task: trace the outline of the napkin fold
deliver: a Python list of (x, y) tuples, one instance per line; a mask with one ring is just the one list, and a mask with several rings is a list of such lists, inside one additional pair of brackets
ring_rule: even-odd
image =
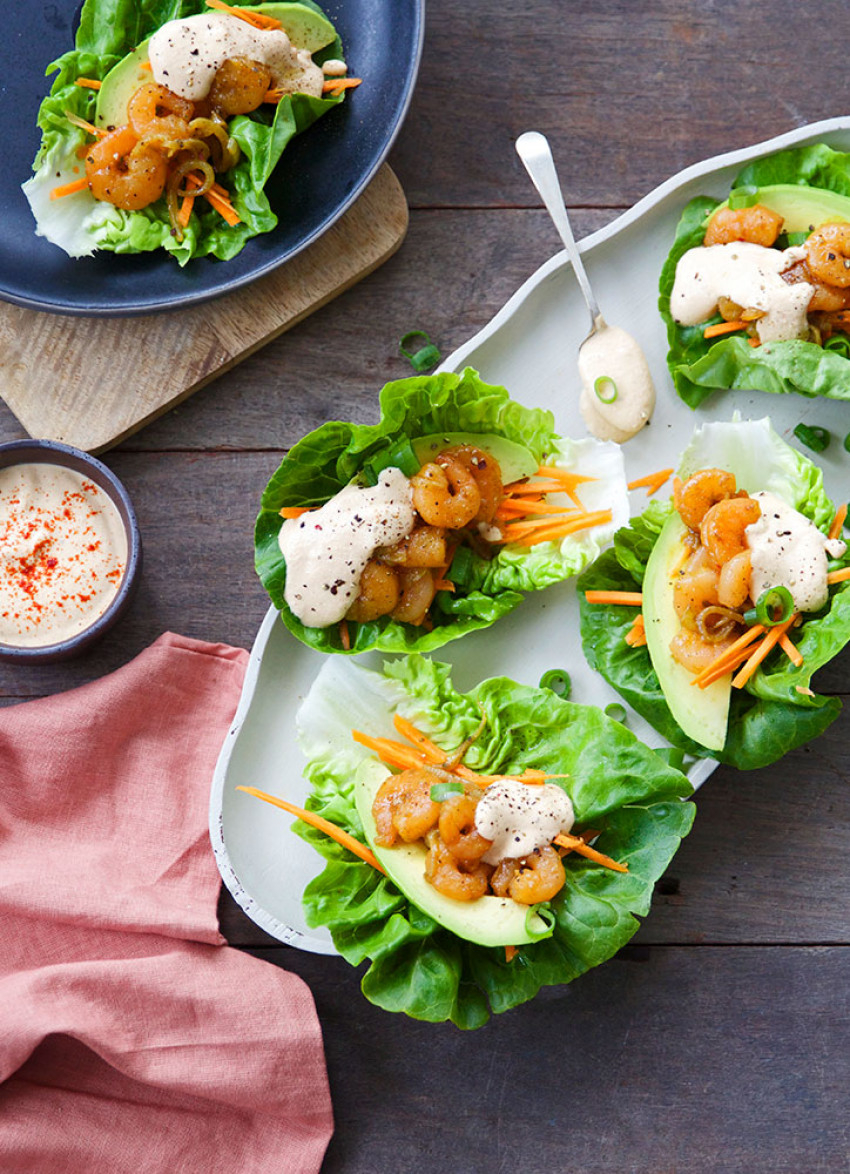
[(333, 1126), (321, 1034), (311, 994), (301, 979), (226, 946), (216, 919), (220, 881), (206, 831), (209, 785), (218, 753), (239, 699), (247, 652), (166, 634), (123, 669), (69, 693), (0, 710), (0, 1167), (18, 1174), (140, 1174), (190, 1174), (225, 1169), (241, 1174), (318, 1172)]

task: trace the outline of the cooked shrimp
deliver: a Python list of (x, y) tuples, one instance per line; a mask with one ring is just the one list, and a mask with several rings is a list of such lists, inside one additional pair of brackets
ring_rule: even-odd
[(499, 862), (490, 878), (490, 886), (494, 894), (502, 898), (508, 897), (510, 884), (520, 871), (520, 861), (512, 858), (504, 858)]
[(428, 568), (404, 567), (398, 571), (399, 593), (398, 601), (391, 613), (393, 619), (417, 626), (423, 622), (436, 593), (435, 579)]
[(459, 860), (468, 863), (479, 861), (492, 845), (492, 841), (480, 835), (475, 826), (476, 799), (470, 794), (456, 794), (443, 801), (439, 821), (439, 832), (446, 847)]
[(437, 825), (441, 811), (441, 805), (430, 797), (431, 786), (440, 781), (440, 776), (424, 768), (411, 768), (398, 774), (389, 776), (379, 789), (373, 802), (372, 813), (377, 827), (376, 844), (387, 847), (394, 845), (399, 837), (405, 842), (410, 843), (422, 838)]
[(443, 464), (431, 462), (425, 464), (411, 479), (414, 506), (426, 523), (434, 526), (459, 529), (469, 524), (476, 516), (481, 504), (481, 494), (474, 478), (461, 462), (452, 459)]
[(683, 484), (678, 478), (674, 478), (674, 505), (686, 526), (694, 530), (698, 529), (707, 511), (716, 503), (732, 496), (736, 490), (735, 478), (732, 474), (718, 468), (710, 468), (696, 472)]
[(719, 602), (719, 583), (717, 570), (710, 566), (706, 565), (690, 573), (686, 570), (676, 578), (673, 594), (674, 609), (680, 621), (684, 626), (693, 630), (696, 626), (696, 617), (703, 608)]
[(444, 465), (453, 460), (459, 461), (472, 474), (481, 496), (479, 508), (473, 520), (477, 522), (491, 523), (503, 497), (503, 485), (499, 463), (493, 456), (474, 446), (466, 444), (449, 447), (434, 458), (437, 464)]
[(229, 117), (250, 112), (258, 108), (263, 102), (271, 82), (271, 72), (268, 67), (261, 63), (250, 59), (237, 57), (225, 60), (216, 73), (209, 94), (210, 107)]
[(670, 650), (674, 660), (693, 673), (697, 673), (711, 664), (734, 642), (734, 636), (730, 636), (720, 641), (707, 641), (696, 631), (683, 628), (670, 641)]
[(433, 568), (442, 567), (446, 562), (446, 552), (445, 529), (426, 525), (415, 528), (410, 534), (392, 546), (379, 549), (376, 554), (383, 561), (396, 566), (421, 568), (426, 567)]
[(790, 267), (781, 274), (782, 279), (789, 284), (805, 282), (813, 286), (813, 292), (807, 307), (807, 313), (834, 312), (850, 308), (850, 289), (827, 284), (818, 280), (810, 269), (805, 260), (801, 260)]
[(164, 154), (152, 145), (139, 140), (130, 127), (122, 127), (106, 136), (90, 147), (85, 159), (86, 176), (93, 196), (124, 210), (135, 211), (146, 207), (158, 199), (164, 191), (167, 178), (167, 162)]
[(739, 552), (722, 565), (720, 572), (717, 595), (717, 602), (728, 608), (737, 609), (743, 606), (750, 594), (751, 562), (751, 556), (749, 550)]
[(762, 205), (756, 204), (747, 208), (733, 209), (726, 207), (718, 209), (709, 222), (703, 244), (707, 246), (741, 241), (745, 241), (768, 247), (775, 243), (783, 223), (783, 217)]
[(398, 603), (400, 595), (400, 585), (395, 570), (374, 559), (367, 562), (360, 579), (358, 595), (347, 612), (346, 618), (358, 622), (367, 622), (391, 613)]
[(807, 263), (813, 275), (820, 281), (832, 286), (843, 288), (850, 287), (850, 223), (829, 223), (823, 225), (808, 237), (805, 244)]
[(711, 507), (704, 516), (700, 526), (700, 538), (710, 557), (721, 566), (737, 555), (747, 550), (746, 528), (756, 522), (762, 514), (758, 501), (750, 497), (745, 496), (723, 500)]
[(558, 853), (552, 845), (545, 845), (529, 854), (521, 863), (521, 867), (508, 886), (508, 891), (511, 898), (519, 903), (530, 905), (549, 900), (557, 894), (564, 885), (566, 877), (564, 866)]
[(192, 102), (174, 93), (166, 87), (152, 82), (140, 87), (130, 98), (127, 108), (128, 123), (135, 134), (140, 139), (154, 135), (167, 139), (185, 139), (190, 137), (189, 121), (193, 115), (194, 107)]
[(459, 901), (474, 901), (487, 892), (490, 869), (480, 862), (467, 871), (464, 865), (446, 846), (439, 837), (434, 837), (430, 845), (425, 865), (425, 878), (443, 895)]

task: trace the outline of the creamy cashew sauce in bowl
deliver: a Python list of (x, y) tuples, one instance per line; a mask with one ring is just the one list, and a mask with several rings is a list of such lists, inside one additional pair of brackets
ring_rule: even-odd
[(50, 442), (34, 441), (0, 445), (0, 661), (38, 663), (76, 655), (106, 631), (126, 609), (139, 567), (141, 546), (133, 508), (122, 485), (102, 463), (77, 450)]

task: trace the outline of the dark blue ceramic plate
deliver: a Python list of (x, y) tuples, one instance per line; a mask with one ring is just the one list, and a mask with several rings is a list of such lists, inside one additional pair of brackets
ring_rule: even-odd
[(73, 261), (60, 248), (35, 235), (35, 222), (19, 185), (28, 179), (40, 137), (35, 123), (39, 105), (51, 83), (43, 77), (46, 65), (72, 46), (80, 0), (33, 0), (24, 4), (4, 5), (3, 37), (0, 41), (0, 106), (7, 131), (0, 186), (0, 298), (28, 307), (65, 314), (111, 316), (149, 313), (203, 301), (242, 286), (276, 268), (313, 242), (345, 212), (372, 178), (387, 155), (410, 102), (420, 58), (424, 18), (424, 0), (327, 0), (322, 6), (340, 34), (352, 73), (363, 78), (365, 83), (289, 145), (266, 189), (279, 223), (273, 232), (251, 239), (237, 257), (225, 262), (200, 257), (181, 269), (172, 257), (162, 252), (123, 256), (105, 252)]

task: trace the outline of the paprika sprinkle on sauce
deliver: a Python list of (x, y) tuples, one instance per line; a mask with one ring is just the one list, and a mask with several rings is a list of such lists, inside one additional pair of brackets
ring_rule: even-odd
[(18, 647), (42, 647), (60, 643), (87, 629), (107, 609), (119, 590), (127, 562), (127, 538), (122, 520), (107, 491), (74, 470), (54, 464), (24, 463), (0, 469), (0, 643)]

